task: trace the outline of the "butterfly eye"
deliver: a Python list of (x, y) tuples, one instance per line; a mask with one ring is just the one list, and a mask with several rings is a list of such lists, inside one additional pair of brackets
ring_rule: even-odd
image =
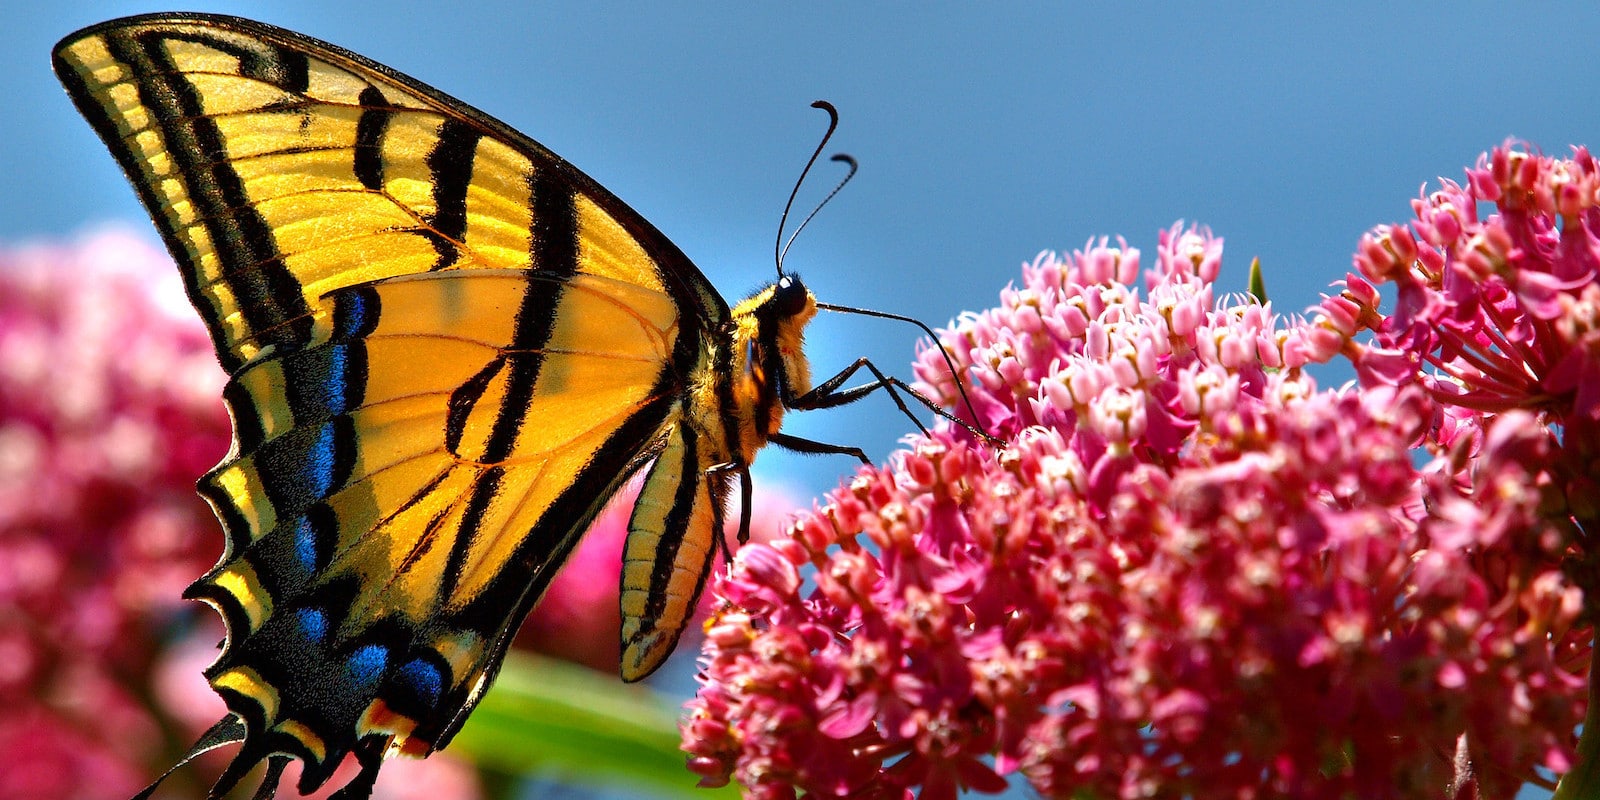
[(797, 276), (793, 275), (785, 275), (775, 284), (772, 302), (777, 313), (784, 317), (791, 317), (799, 314), (805, 309), (809, 292)]

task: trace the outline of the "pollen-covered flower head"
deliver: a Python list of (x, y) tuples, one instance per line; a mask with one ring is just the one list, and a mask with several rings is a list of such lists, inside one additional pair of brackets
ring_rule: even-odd
[(1429, 797), (1458, 776), (1449, 755), (1463, 742), (1496, 787), (1568, 766), (1590, 633), (1579, 625), (1578, 591), (1554, 567), (1561, 536), (1542, 514), (1536, 468), (1550, 447), (1521, 417), (1472, 421), (1482, 442), (1469, 469), (1418, 468), (1411, 454), (1451, 416), (1439, 396), (1416, 382), (1334, 391), (1319, 389), (1302, 367), (1359, 349), (1354, 337), (1380, 323), (1377, 292), (1357, 276), (1305, 318), (1277, 316), (1268, 303), (1215, 291), (1223, 244), (1204, 229), (1175, 226), (1160, 235), (1152, 269), (1126, 244), (1099, 240), (1065, 258), (1041, 254), (992, 309), (966, 316), (942, 338), (969, 390), (968, 409), (939, 351), (925, 349), (915, 366), (921, 390), (1010, 443), (998, 453), (951, 428), (914, 442), (887, 467), (864, 470), (772, 545), (745, 548), (712, 588), (721, 604), (709, 625), (701, 691), (682, 730), (691, 765), (709, 785), (737, 779), (751, 796), (952, 797), (959, 788), (994, 792), (1016, 775), (1047, 796), (1124, 797), (1162, 796)]

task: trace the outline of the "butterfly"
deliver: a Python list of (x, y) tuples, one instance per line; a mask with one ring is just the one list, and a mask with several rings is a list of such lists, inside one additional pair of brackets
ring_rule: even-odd
[[(54, 50), (54, 68), (74, 102), (120, 163), (171, 251), (229, 377), (223, 396), (235, 424), (232, 451), (198, 483), (226, 531), (224, 556), (185, 593), (220, 611), (228, 634), (206, 676), (230, 711), (181, 762), (224, 743), (241, 745), (212, 791), (220, 795), (266, 760), (263, 794), (272, 792), (291, 758), (304, 762), (297, 789), (314, 792), (352, 752), (362, 767), (339, 796), (367, 797), (385, 756), (424, 756), (448, 743), (490, 684), (513, 635), (596, 515), (632, 475), (646, 474), (629, 522), (621, 583), (623, 679), (640, 680), (662, 665), (689, 621), (721, 540), (726, 503), (737, 481), (748, 525), (751, 461), (763, 445), (865, 458), (860, 450), (793, 437), (779, 430), (784, 411), (835, 407), (885, 388), (909, 416), (896, 388), (945, 413), (864, 359), (813, 386), (802, 346), (804, 326), (824, 305), (780, 263), (778, 281), (731, 308), (676, 246), (606, 189), (535, 141), (452, 97), (347, 50), (263, 23), (223, 15), (159, 14), (113, 20), (70, 34)], [(861, 367), (875, 379), (841, 389)]]

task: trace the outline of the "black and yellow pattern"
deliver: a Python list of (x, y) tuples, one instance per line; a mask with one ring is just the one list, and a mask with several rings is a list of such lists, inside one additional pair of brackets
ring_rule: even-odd
[(535, 142), (461, 102), (351, 52), (267, 25), (230, 17), (172, 14), (114, 20), (69, 35), (54, 51), (55, 68), (72, 98), (124, 168), (166, 240), (231, 378), (224, 395), (236, 425), (233, 451), (199, 483), (227, 531), (225, 556), (188, 591), (222, 613), (229, 635), (207, 677), (232, 711), (195, 749), (244, 742), (217, 788), (224, 792), (261, 760), (271, 760), (270, 784), (290, 756), (306, 762), (299, 790), (312, 791), (353, 751), (365, 766), (347, 795), (364, 796), (387, 754), (423, 755), (445, 745), (485, 690), (514, 632), (592, 520), (627, 478), (654, 460), (631, 520), (623, 580), (623, 678), (637, 680), (660, 666), (687, 623), (716, 549), (726, 499), (758, 449), (768, 442), (815, 452), (860, 452), (807, 442), (777, 432), (784, 408), (836, 406), (883, 384), (834, 392), (854, 368), (812, 389), (799, 338), (818, 305), (797, 278), (785, 278), (731, 310), (678, 248), (606, 190)]

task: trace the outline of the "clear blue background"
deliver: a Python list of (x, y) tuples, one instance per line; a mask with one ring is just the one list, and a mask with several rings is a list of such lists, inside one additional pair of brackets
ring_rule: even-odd
[[(496, 115), (567, 157), (636, 208), (678, 243), (731, 298), (770, 279), (772, 241), (781, 206), (824, 121), (808, 102), (829, 98), (844, 115), (835, 145), (861, 159), (862, 173), (796, 245), (789, 262), (824, 300), (912, 314), (938, 325), (965, 309), (984, 308), (1041, 248), (1072, 249), (1092, 237), (1121, 234), (1149, 255), (1158, 230), (1181, 218), (1208, 224), (1228, 241), (1224, 287), (1241, 289), (1250, 257), (1261, 257), (1278, 310), (1302, 310), (1347, 269), (1359, 234), (1375, 224), (1405, 219), (1420, 186), (1438, 176), (1456, 177), (1481, 152), (1514, 135), (1556, 154), (1576, 143), (1600, 144), (1600, 4), (1461, 4), (1349, 3), (1132, 6), (853, 4), (705, 4), (697, 6), (481, 3), (463, 6), (388, 0), (381, 2), (197, 2), (189, 8), (245, 15), (317, 36), (377, 59)], [(130, 189), (49, 74), (48, 51), (57, 38), (83, 25), (124, 14), (167, 9), (147, 2), (12, 3), (0, 32), (6, 104), (0, 126), (0, 241), (66, 236), (92, 223), (123, 219), (149, 229)], [(909, 327), (828, 316), (813, 327), (811, 354), (819, 370), (832, 370), (863, 353), (906, 376), (916, 334)], [(790, 432), (863, 446), (880, 459), (909, 427), (884, 400), (794, 417)], [(758, 480), (780, 473), (812, 490), (827, 488), (853, 468), (848, 461), (765, 454)], [(808, 196), (815, 200), (837, 174), (826, 169)]]
[[(1035, 5), (814, 4), (800, 11), (775, 4), (470, 4), (442, 13), (440, 3), (198, 2), (188, 8), (255, 17), (345, 46), (428, 82), (511, 123), (586, 170), (672, 237), (730, 299), (757, 288), (772, 276), (772, 243), (781, 206), (824, 121), (808, 103), (829, 98), (844, 115), (834, 146), (861, 160), (862, 173), (801, 239), (788, 261), (823, 300), (908, 313), (940, 326), (962, 310), (987, 307), (1023, 261), (1044, 248), (1068, 250), (1100, 235), (1122, 235), (1149, 255), (1158, 230), (1181, 218), (1209, 225), (1228, 241), (1224, 287), (1241, 289), (1250, 257), (1261, 257), (1278, 310), (1301, 311), (1346, 270), (1358, 236), (1374, 224), (1404, 219), (1420, 185), (1440, 175), (1456, 177), (1479, 153), (1515, 134), (1555, 154), (1592, 139), (1600, 113), (1600, 5), (1463, 4), (1444, 10), (1394, 3), (1235, 5), (1214, 8)], [(9, 99), (0, 125), (0, 240), (67, 235), (90, 223), (124, 219), (150, 231), (129, 187), (50, 75), (47, 52), (58, 38), (81, 26), (123, 14), (172, 9), (148, 2), (17, 3), (0, 29), (0, 51)], [(831, 372), (861, 353), (908, 378), (915, 331), (908, 326), (827, 315), (812, 328), (810, 353), (819, 372)], [(864, 447), (880, 459), (910, 427), (883, 399), (845, 409), (794, 416), (790, 432)], [(765, 453), (758, 478), (781, 473), (813, 491), (828, 488), (852, 468), (848, 460)], [(839, 173), (826, 167), (808, 195), (813, 202)]]

